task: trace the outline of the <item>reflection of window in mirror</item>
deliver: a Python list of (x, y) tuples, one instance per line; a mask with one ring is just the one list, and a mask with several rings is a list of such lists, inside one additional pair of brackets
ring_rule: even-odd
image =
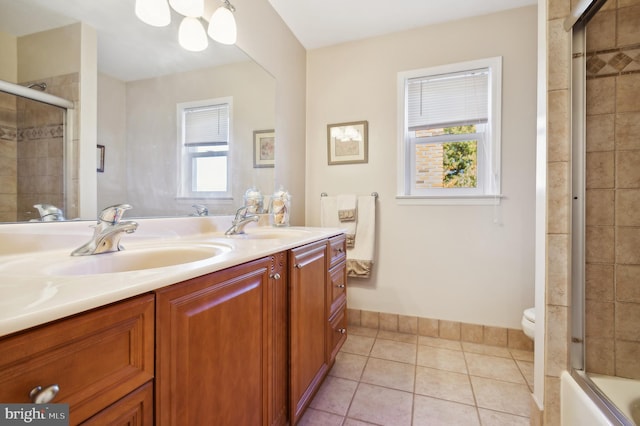
[(229, 151), (231, 143), (230, 137), (232, 102), (232, 97), (226, 97), (201, 101), (183, 103), (177, 104), (178, 120), (178, 142), (181, 159), (180, 164), (180, 181), (178, 187), (180, 192), (177, 196), (184, 197), (208, 198), (230, 197), (229, 176)]

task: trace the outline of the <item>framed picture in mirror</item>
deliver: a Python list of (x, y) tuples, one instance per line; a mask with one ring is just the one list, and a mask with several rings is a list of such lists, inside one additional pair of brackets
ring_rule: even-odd
[(258, 130), (253, 132), (254, 144), (254, 168), (264, 168), (269, 167), (273, 168), (275, 165), (275, 132), (272, 128), (271, 130)]
[(357, 122), (352, 122), (332, 124), (327, 124), (328, 162), (329, 165), (345, 164), (368, 163), (368, 121), (359, 121)]
[(97, 145), (97, 172), (103, 173), (104, 172), (105, 160), (105, 146), (103, 145)]

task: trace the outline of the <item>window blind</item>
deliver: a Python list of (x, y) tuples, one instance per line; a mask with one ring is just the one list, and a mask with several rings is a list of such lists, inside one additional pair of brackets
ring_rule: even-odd
[(407, 88), (408, 113), (407, 117), (409, 130), (416, 130), (486, 122), (488, 118), (489, 78), (489, 68), (463, 72), (414, 78), (408, 81)]
[(229, 106), (225, 104), (211, 106), (187, 108), (184, 111), (184, 142), (185, 146), (190, 146), (208, 144), (227, 144), (229, 132)]

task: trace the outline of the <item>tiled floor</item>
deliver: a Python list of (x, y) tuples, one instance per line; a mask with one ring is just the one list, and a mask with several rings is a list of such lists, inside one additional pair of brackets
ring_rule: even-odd
[(392, 426), (415, 425), (514, 426), (529, 425), (529, 407), (533, 381), (533, 352), (435, 338), (389, 332), (350, 326), (348, 338), (338, 356), (334, 366), (299, 424), (325, 426), (388, 425)]

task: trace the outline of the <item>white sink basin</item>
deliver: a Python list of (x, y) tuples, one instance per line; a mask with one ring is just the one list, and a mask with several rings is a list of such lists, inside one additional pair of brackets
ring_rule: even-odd
[(0, 272), (23, 274), (40, 274), (58, 276), (92, 275), (145, 270), (191, 263), (211, 258), (230, 251), (232, 247), (222, 244), (211, 244), (193, 243), (191, 244), (177, 244), (140, 246), (126, 249), (122, 251), (85, 256), (73, 257), (67, 254), (57, 252), (51, 256), (43, 255), (41, 259), (26, 258), (18, 259), (0, 266)]

